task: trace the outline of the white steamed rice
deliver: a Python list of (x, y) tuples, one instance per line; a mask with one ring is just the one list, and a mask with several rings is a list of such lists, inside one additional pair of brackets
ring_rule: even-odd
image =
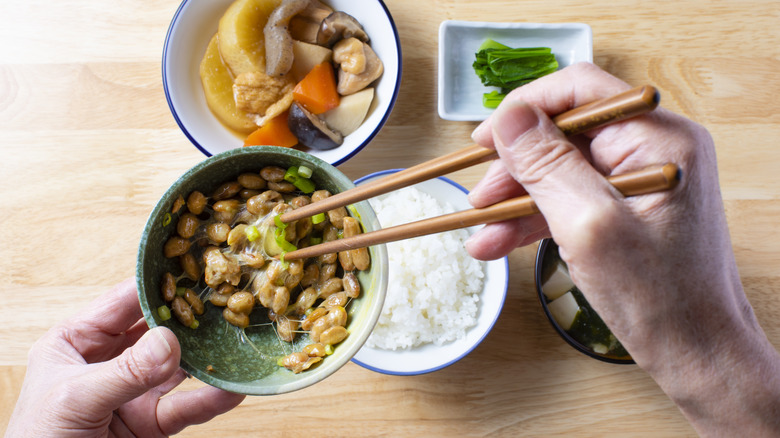
[[(366, 343), (367, 346), (389, 350), (402, 349), (433, 343), (439, 345), (465, 337), (467, 330), (476, 325), (484, 275), (482, 263), (472, 258), (465, 252), (464, 243), (470, 234), (465, 229), (446, 232), (387, 244), (389, 259), (389, 278), (387, 296), (378, 323)], [(448, 204), (442, 204), (429, 195), (413, 187), (408, 187), (370, 201), (383, 228), (407, 223), (426, 218), (454, 212), (454, 208)]]

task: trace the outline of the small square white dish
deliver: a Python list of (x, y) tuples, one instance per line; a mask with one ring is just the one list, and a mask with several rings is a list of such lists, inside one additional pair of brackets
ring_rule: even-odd
[(592, 31), (589, 25), (582, 23), (516, 23), (480, 22), (449, 20), (441, 23), (439, 30), (438, 73), (438, 113), (442, 119), (456, 121), (483, 121), (494, 111), (482, 105), (482, 95), (497, 88), (484, 86), (473, 70), (472, 65), (479, 47), (486, 39), (491, 39), (511, 47), (549, 47), (555, 55), (560, 69), (578, 62), (593, 62)]

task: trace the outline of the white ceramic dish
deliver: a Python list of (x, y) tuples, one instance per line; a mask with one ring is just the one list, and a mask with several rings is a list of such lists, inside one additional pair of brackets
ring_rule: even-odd
[[(485, 262), (485, 277), (484, 288), (481, 296), (477, 325), (469, 329), (464, 338), (440, 346), (431, 344), (406, 349), (388, 350), (363, 346), (353, 358), (353, 362), (373, 371), (393, 375), (416, 375), (436, 371), (451, 365), (469, 354), (490, 332), (500, 313), (506, 296), (508, 284), (508, 258)], [(446, 201), (457, 210), (464, 210), (472, 207), (467, 200), (467, 190), (458, 184), (446, 178), (441, 177), (417, 184), (413, 187), (432, 196), (440, 201)], [(355, 181), (359, 185), (397, 171), (397, 169), (371, 174)], [(467, 229), (472, 233), (481, 227), (472, 227)]]
[(560, 68), (582, 61), (592, 62), (593, 57), (592, 40), (592, 31), (589, 25), (580, 23), (501, 23), (458, 21), (451, 20), (442, 22), (439, 29), (438, 73), (438, 112), (440, 117), (446, 120), (461, 121), (483, 121), (494, 111), (482, 105), (482, 94), (497, 88), (484, 86), (474, 72), (472, 65), (478, 48), (486, 39), (490, 38), (511, 47), (550, 47), (555, 55)]
[[(199, 65), (210, 39), (217, 31), (218, 21), (233, 0), (184, 0), (174, 15), (167, 34), (163, 51), (162, 70), (164, 91), (173, 116), (184, 133), (195, 146), (207, 156), (243, 146), (243, 139), (222, 125), (211, 112), (206, 103), (199, 76)], [(377, 83), (375, 98), (364, 123), (353, 133), (345, 137), (344, 144), (331, 150), (322, 151), (308, 150), (305, 151), (333, 165), (341, 164), (358, 152), (374, 138), (386, 121), (394, 105), (400, 85), (401, 75), (401, 48), (397, 30), (388, 9), (381, 0), (366, 0), (358, 2), (347, 0), (325, 0), (327, 4), (336, 10), (347, 12), (361, 22), (370, 38), (372, 47), (383, 62), (385, 71)]]

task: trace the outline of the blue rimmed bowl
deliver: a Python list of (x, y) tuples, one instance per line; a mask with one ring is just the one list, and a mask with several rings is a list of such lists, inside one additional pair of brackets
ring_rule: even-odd
[[(388, 350), (364, 345), (353, 358), (354, 362), (370, 370), (389, 375), (417, 375), (433, 372), (454, 364), (472, 352), (490, 332), (498, 318), (504, 303), (508, 287), (508, 257), (482, 263), (484, 275), (483, 289), (479, 297), (479, 308), (476, 325), (468, 329), (464, 337), (441, 345), (431, 343), (404, 349)], [(472, 208), (467, 199), (467, 190), (455, 182), (443, 176), (416, 184), (413, 187), (433, 197), (441, 203), (448, 203), (457, 211)], [(360, 185), (399, 171), (395, 169), (374, 173), (357, 180), (355, 184)], [(471, 234), (481, 227), (472, 227), (467, 229)]]
[[(219, 19), (234, 0), (213, 0), (207, 1), (183, 0), (170, 23), (163, 50), (162, 69), (163, 87), (168, 104), (174, 118), (182, 131), (195, 147), (208, 156), (243, 146), (244, 138), (226, 127), (212, 114), (206, 102), (199, 75), (199, 65), (211, 38), (217, 31)], [(393, 108), (400, 88), (402, 67), (401, 44), (395, 24), (387, 7), (382, 0), (366, 0), (358, 2), (347, 0), (324, 0), (332, 9), (346, 12), (360, 21), (369, 37), (372, 47), (384, 64), (384, 73), (375, 84), (375, 98), (363, 123), (355, 132), (346, 136), (342, 145), (329, 151), (305, 150), (309, 153), (335, 166), (345, 162), (365, 147), (379, 132), (387, 120)]]
[[(553, 239), (549, 238), (541, 241), (538, 247), (535, 264), (535, 283), (538, 296), (543, 310), (553, 328), (563, 340), (573, 348), (587, 356), (605, 362), (616, 364), (636, 364), (629, 354), (622, 346), (587, 302), (579, 291), (571, 291), (577, 306), (582, 314), (583, 321), (588, 321), (591, 325), (585, 325), (586, 331), (581, 326), (579, 330), (565, 330), (556, 318), (550, 306), (552, 301), (548, 295), (550, 291), (545, 292), (545, 287), (549, 278), (561, 262), (557, 244)], [(590, 340), (585, 338), (584, 331)], [(594, 342), (599, 342), (595, 346)]]

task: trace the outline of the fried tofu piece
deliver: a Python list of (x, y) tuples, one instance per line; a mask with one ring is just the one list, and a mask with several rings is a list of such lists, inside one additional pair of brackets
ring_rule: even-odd
[(280, 78), (271, 77), (260, 71), (243, 73), (236, 77), (233, 86), (233, 93), (237, 108), (253, 115), (258, 126), (262, 126), (265, 120), (272, 118), (288, 109), (292, 102), (294, 83), (293, 79), (287, 76)]

